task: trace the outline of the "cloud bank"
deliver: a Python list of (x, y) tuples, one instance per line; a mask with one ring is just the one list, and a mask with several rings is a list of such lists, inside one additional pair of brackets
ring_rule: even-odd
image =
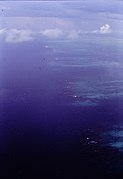
[(6, 30), (8, 29), (0, 29), (0, 35), (4, 35), (4, 41), (8, 43), (18, 43), (23, 42), (30, 41), (35, 39), (34, 34), (32, 31), (28, 30), (25, 30), (11, 29)]
[(11, 29), (7, 31), (6, 32), (5, 42), (12, 43), (16, 43), (29, 41), (34, 40), (33, 33), (29, 30), (21, 30), (15, 29)]
[(0, 29), (0, 35), (4, 35), (4, 41), (8, 43), (19, 43), (33, 40), (35, 39), (34, 34), (32, 31), (28, 30), (25, 30), (11, 29), (6, 30), (8, 29)]
[(57, 38), (59, 38), (63, 36), (63, 31), (62, 30), (58, 28), (53, 28), (55, 29), (48, 29), (41, 31), (40, 30), (40, 35), (41, 33), (44, 37), (45, 36), (49, 38), (54, 38), (52, 39)]
[(23, 42), (35, 40), (37, 38), (43, 38), (41, 37), (48, 38), (53, 40), (58, 39), (67, 39), (72, 40), (76, 39), (81, 38), (83, 34), (90, 34), (94, 33), (99, 34), (105, 34), (110, 33), (112, 32), (111, 28), (109, 24), (105, 24), (98, 29), (99, 30), (91, 31), (84, 31), (81, 29), (66, 29), (55, 27), (57, 28), (45, 28), (44, 30), (40, 30), (34, 31), (27, 29), (16, 29), (18, 28), (6, 29), (4, 28), (0, 29), (0, 35), (3, 35), (5, 43), (21, 43)]
[(74, 29), (66, 32), (65, 30), (59, 28), (49, 29), (45, 29), (40, 31), (34, 32), (30, 30), (26, 29), (27, 30), (23, 29), (19, 29), (13, 28), (15, 29), (0, 29), (0, 35), (4, 35), (4, 41), (7, 43), (19, 43), (29, 41), (31, 41), (37, 38), (39, 38), (39, 34), (41, 38), (43, 37), (48, 38), (53, 40), (54, 39), (59, 39), (57, 38), (64, 39), (69, 39), (71, 40), (79, 38), (81, 33), (79, 30), (76, 30)]

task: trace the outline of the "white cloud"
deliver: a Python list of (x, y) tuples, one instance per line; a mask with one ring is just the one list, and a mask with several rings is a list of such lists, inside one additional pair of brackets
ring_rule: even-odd
[(106, 33), (110, 33), (111, 31), (110, 25), (108, 24), (106, 24), (100, 27), (100, 33), (105, 34)]
[(13, 29), (9, 29), (11, 30), (6, 30), (5, 35), (5, 42), (10, 43), (16, 43), (28, 41), (34, 40), (33, 32), (29, 30), (23, 30)]
[(97, 30), (92, 31), (92, 33), (97, 33), (104, 34), (111, 33), (112, 32), (111, 28), (109, 24), (105, 24), (102, 26)]
[(53, 28), (55, 29), (47, 29), (39, 32), (41, 33), (41, 34), (49, 38), (58, 38), (63, 36), (63, 31), (58, 28)]

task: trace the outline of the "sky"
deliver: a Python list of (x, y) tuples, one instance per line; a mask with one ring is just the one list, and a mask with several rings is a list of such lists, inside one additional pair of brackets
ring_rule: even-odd
[(20, 43), (26, 41), (30, 41), (41, 38), (41, 39), (58, 40), (58, 39), (63, 40), (79, 40), (86, 36), (100, 36), (101, 38), (119, 36), (122, 41), (123, 35), (123, 10), (122, 12), (123, 6), (123, 1), (119, 0), (108, 0), (110, 1), (102, 0), (91, 0), (93, 1), (87, 0), (80, 1), (30, 1), (1, 1), (0, 4), (0, 37), (7, 43)]

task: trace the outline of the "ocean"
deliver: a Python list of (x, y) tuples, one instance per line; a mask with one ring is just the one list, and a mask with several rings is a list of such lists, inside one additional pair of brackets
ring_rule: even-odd
[(1, 178), (11, 178), (12, 176), (16, 178), (79, 178), (120, 178), (123, 174), (123, 83), (123, 62), (122, 41), (113, 38), (93, 37), (85, 37), (79, 40), (37, 40), (15, 44), (9, 44), (2, 42), (0, 62), (0, 116), (0, 158)]

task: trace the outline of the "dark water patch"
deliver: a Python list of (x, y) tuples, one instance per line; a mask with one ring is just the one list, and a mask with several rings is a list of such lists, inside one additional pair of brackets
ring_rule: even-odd
[[(70, 177), (89, 177), (98, 178), (99, 176), (104, 177), (108, 176), (113, 178), (118, 177), (122, 174), (123, 158), (123, 154), (117, 150), (109, 146), (104, 146), (105, 142), (104, 138), (100, 136), (100, 133), (107, 131), (113, 126), (117, 123), (117, 110), (112, 102), (103, 104), (103, 106), (94, 108), (89, 107), (87, 108), (77, 108), (59, 105), (50, 105), (46, 109), (47, 103), (44, 104), (44, 107), (40, 107), (39, 103), (32, 102), (31, 110), (25, 110), (22, 102), (21, 105), (17, 105), (15, 110), (15, 106), (9, 110), (6, 108), (7, 112), (4, 116), (3, 120), (5, 124), (4, 129), (4, 141), (2, 144), (4, 148), (3, 152), (1, 154), (1, 169), (9, 176), (15, 175), (17, 177), (23, 178), (30, 177), (34, 178), (34, 176), (55, 177)], [(112, 109), (115, 109), (111, 116)]]

